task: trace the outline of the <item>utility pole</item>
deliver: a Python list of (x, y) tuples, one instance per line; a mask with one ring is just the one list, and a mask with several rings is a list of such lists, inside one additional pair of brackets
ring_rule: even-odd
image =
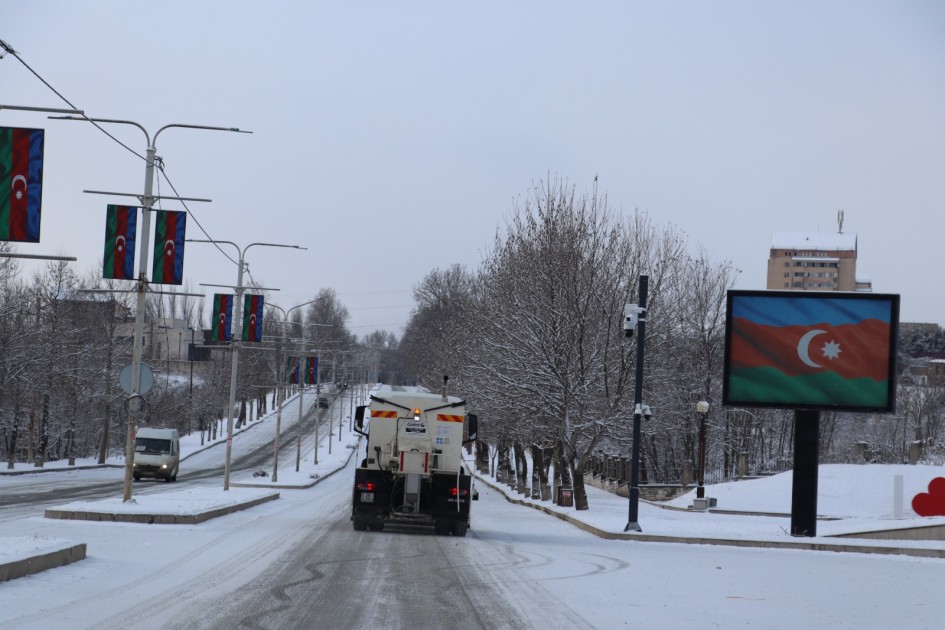
[(156, 156), (156, 140), (163, 131), (170, 128), (183, 128), (224, 131), (242, 133), (252, 133), (235, 128), (173, 123), (159, 128), (152, 138), (145, 128), (138, 123), (130, 120), (63, 116), (55, 119), (115, 124), (125, 124), (135, 126), (145, 134), (147, 144), (145, 160), (145, 178), (143, 195), (94, 191), (83, 191), (97, 194), (133, 196), (138, 198), (141, 204), (142, 216), (140, 235), (138, 278), (136, 282), (136, 303), (130, 395), (127, 401), (129, 417), (125, 451), (125, 471), (123, 497), (124, 502), (131, 500), (134, 451), (134, 437), (137, 427), (138, 417), (144, 402), (141, 392), (141, 366), (144, 312), (146, 295), (149, 291), (149, 284), (147, 278), (149, 251), (151, 208), (157, 199), (172, 199), (180, 201), (209, 201), (208, 199), (156, 196), (152, 194)]
[[(646, 309), (648, 286), (648, 275), (640, 275), (638, 297), (640, 302), (634, 310), (633, 316), (635, 327), (638, 332), (635, 385), (631, 464), (631, 476), (629, 492), (629, 500), (628, 523), (623, 531), (642, 531), (638, 522), (639, 496), (639, 467), (641, 432), (641, 421), (644, 410), (642, 399), (644, 370)], [(631, 318), (630, 307), (634, 305), (628, 305), (628, 311), (625, 315), (625, 330), (628, 337), (632, 336), (633, 328), (628, 326)]]
[[(278, 478), (279, 452), (280, 446), (281, 424), (281, 415), (285, 396), (284, 389), (284, 378), (283, 361), (277, 357), (277, 372), (278, 376), (277, 380), (278, 386), (277, 393), (278, 403), (276, 433), (274, 441), (274, 454), (273, 473), (272, 478), (273, 482), (277, 482)], [(313, 303), (318, 300), (315, 299), (295, 306), (285, 310), (274, 304), (266, 304), (266, 306), (277, 309), (283, 314), (282, 341), (283, 352), (285, 352), (287, 341), (286, 327), (289, 323), (289, 313), (300, 308)], [(299, 435), (301, 435), (301, 431), (302, 415), (298, 417)], [(299, 467), (298, 461), (296, 471), (298, 471)], [(301, 376), (301, 365), (300, 367), (300, 378)], [(300, 449), (300, 439), (298, 448)]]
[[(237, 382), (239, 350), (241, 337), (243, 278), (245, 266), (245, 252), (254, 246), (261, 246), (287, 248), (306, 250), (307, 248), (296, 245), (292, 245), (256, 242), (248, 244), (244, 249), (232, 241), (220, 240), (186, 239), (190, 242), (195, 242), (219, 244), (224, 243), (234, 246), (239, 253), (238, 270), (238, 275), (233, 304), (232, 349), (231, 376), (230, 380), (229, 401), (227, 416), (227, 438), (225, 455), (224, 478), (224, 491), (229, 491), (232, 454), (233, 430), (233, 420)], [(277, 290), (258, 287), (257, 290)], [(220, 286), (218, 285), (203, 285), (207, 286)]]

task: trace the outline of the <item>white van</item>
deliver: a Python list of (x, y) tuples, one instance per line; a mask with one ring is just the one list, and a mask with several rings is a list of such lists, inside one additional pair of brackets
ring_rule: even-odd
[(150, 477), (167, 481), (175, 481), (179, 470), (180, 452), (179, 437), (177, 429), (161, 428), (140, 428), (137, 432), (135, 439), (133, 474), (134, 480), (138, 481), (143, 477)]

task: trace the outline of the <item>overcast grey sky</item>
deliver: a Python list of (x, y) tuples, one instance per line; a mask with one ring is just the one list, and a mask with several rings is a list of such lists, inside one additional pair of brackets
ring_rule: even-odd
[[(411, 288), (430, 271), (457, 263), (477, 267), (516, 199), (541, 177), (565, 177), (583, 193), (596, 176), (616, 209), (644, 209), (660, 224), (675, 224), (718, 259), (729, 258), (742, 272), (737, 288), (763, 288), (771, 233), (788, 230), (835, 230), (837, 209), (845, 209), (845, 231), (859, 235), (858, 273), (872, 277), (874, 291), (900, 293), (902, 320), (945, 323), (945, 217), (945, 2), (928, 1), (772, 2), (201, 2), (170, 0), (148, 5), (118, 0), (48, 1), (0, 3), (0, 35), (41, 76), (90, 116), (136, 120), (152, 133), (169, 122), (232, 126), (254, 131), (253, 136), (171, 128), (156, 141), (168, 176), (182, 196), (213, 198), (213, 203), (188, 205), (211, 238), (246, 244), (260, 241), (305, 245), (307, 252), (255, 247), (246, 253), (252, 274), (284, 309), (310, 299), (321, 287), (333, 287), (350, 310), (352, 331), (360, 336), (380, 327), (400, 333), (412, 304)], [(122, 200), (85, 194), (81, 190), (143, 191), (144, 163), (87, 124), (48, 120), (41, 114), (0, 111), (0, 125), (47, 129), (41, 243), (19, 251), (75, 255), (77, 272), (101, 265), (106, 204)], [(0, 59), (0, 103), (62, 108), (62, 102), (11, 55)], [(209, 245), (188, 244), (184, 277), (191, 283), (234, 284), (237, 268)], [(110, 130), (141, 154), (145, 137), (134, 128), (115, 126)], [(205, 238), (191, 219), (188, 238)]]

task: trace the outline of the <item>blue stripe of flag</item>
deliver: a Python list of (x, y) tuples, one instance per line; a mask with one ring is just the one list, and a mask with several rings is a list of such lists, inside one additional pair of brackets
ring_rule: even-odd
[(745, 319), (761, 324), (776, 326), (828, 324), (836, 326), (857, 323), (866, 319), (874, 319), (889, 323), (891, 319), (892, 303), (890, 299), (883, 297), (872, 299), (832, 298), (818, 296), (798, 297), (767, 296), (762, 294), (742, 295), (732, 295), (732, 317)]

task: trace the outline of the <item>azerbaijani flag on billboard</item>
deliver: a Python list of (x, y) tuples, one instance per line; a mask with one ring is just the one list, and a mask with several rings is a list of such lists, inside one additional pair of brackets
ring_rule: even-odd
[(134, 279), (134, 259), (136, 240), (136, 228), (138, 212), (138, 207), (113, 205), (109, 204), (107, 208), (103, 267), (103, 278), (110, 279)]
[(214, 294), (213, 313), (211, 323), (211, 340), (216, 341), (230, 342), (232, 338), (231, 329), (231, 321), (233, 306), (233, 296), (225, 294)]
[(170, 284), (181, 285), (183, 278), (183, 265), (186, 219), (186, 211), (155, 211), (156, 222), (152, 272), (152, 282), (158, 284)]
[(262, 342), (264, 296), (260, 295), (246, 295), (244, 298), (244, 308), (242, 334), (242, 340), (245, 342)]
[(780, 407), (859, 411), (893, 411), (895, 406), (895, 344), (897, 335), (899, 296), (861, 293), (748, 291), (728, 291), (725, 368), (723, 384), (723, 403), (730, 406)]
[(307, 365), (305, 380), (305, 384), (317, 384), (318, 370), (318, 357), (316, 356), (306, 357), (306, 367)]
[(0, 241), (39, 242), (43, 172), (44, 130), (18, 128), (0, 127)]

